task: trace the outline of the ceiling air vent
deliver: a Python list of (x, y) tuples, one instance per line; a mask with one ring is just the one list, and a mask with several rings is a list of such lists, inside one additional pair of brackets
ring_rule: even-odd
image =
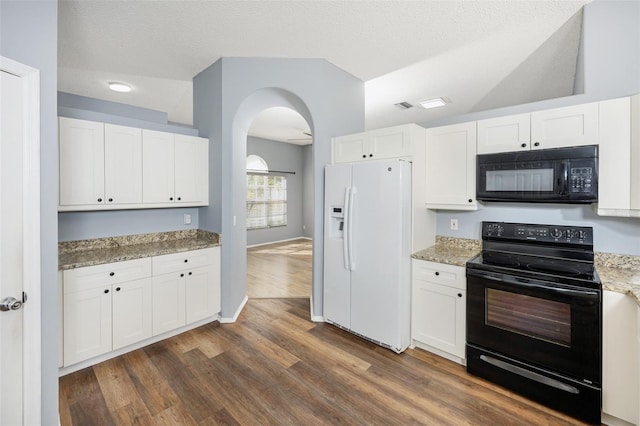
[(394, 104), (396, 106), (403, 110), (408, 109), (413, 107), (413, 105), (408, 102), (404, 101), (402, 102), (401, 102)]

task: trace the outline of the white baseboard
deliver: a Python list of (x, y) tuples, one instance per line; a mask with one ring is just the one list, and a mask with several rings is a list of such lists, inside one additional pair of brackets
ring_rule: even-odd
[(412, 339), (410, 346), (412, 348), (418, 348), (435, 354), (439, 356), (454, 362), (462, 365), (466, 365), (466, 359), (457, 356), (446, 352), (428, 345), (416, 340)]
[(325, 322), (325, 321), (324, 317), (320, 316), (316, 316), (312, 315), (311, 317), (311, 321), (314, 322)]
[(635, 426), (634, 424), (618, 418), (616, 417), (603, 412), (601, 418), (602, 424), (610, 426)]
[(221, 317), (219, 321), (223, 324), (228, 323), (232, 323), (236, 322), (236, 321), (247, 302), (249, 297), (245, 295), (245, 296), (232, 318), (226, 317)]
[(268, 242), (251, 245), (248, 245), (247, 248), (259, 247), (260, 246), (268, 245), (286, 242), (296, 240), (303, 239), (308, 240), (312, 240), (312, 238), (300, 236), (301, 237), (297, 237), (281, 240)]

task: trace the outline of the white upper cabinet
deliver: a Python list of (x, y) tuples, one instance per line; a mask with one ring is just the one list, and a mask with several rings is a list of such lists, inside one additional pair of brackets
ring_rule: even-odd
[(475, 198), (476, 188), (476, 122), (426, 129), (426, 200), (427, 208), (436, 209), (477, 210), (477, 202)]
[(206, 205), (208, 201), (208, 140), (202, 138), (147, 130), (143, 130), (143, 199), (145, 203), (177, 203), (193, 205)]
[(585, 104), (509, 116), (480, 120), (477, 123), (478, 138), (477, 143), (477, 154), (483, 154), (527, 150), (555, 148), (598, 144), (600, 132), (599, 127), (599, 110), (598, 103)]
[(160, 203), (173, 202), (174, 192), (174, 135), (170, 133), (142, 129), (143, 141), (143, 203)]
[(181, 203), (187, 203), (208, 204), (208, 140), (201, 138), (183, 135), (175, 135), (175, 201)]
[(531, 133), (532, 149), (542, 149), (599, 144), (599, 123), (598, 102), (540, 111), (531, 113)]
[(602, 142), (599, 147), (599, 162), (598, 215), (607, 216), (640, 217), (640, 95), (636, 95), (630, 98), (621, 98), (600, 102), (600, 128), (602, 136)]
[(530, 113), (522, 114), (477, 121), (477, 154), (484, 154), (524, 150), (526, 151), (530, 150), (531, 134), (531, 130)]
[(186, 206), (202, 206), (208, 204), (208, 139), (196, 137), (61, 117), (59, 123), (60, 174), (59, 211), (68, 211), (175, 207), (177, 203)]
[(337, 137), (333, 139), (333, 163), (351, 162), (395, 158), (410, 157), (412, 153), (411, 143), (412, 131), (419, 126), (412, 124), (379, 129), (366, 132)]
[(105, 192), (106, 204), (134, 204), (142, 202), (142, 129), (109, 124), (104, 124), (105, 138)]
[(61, 206), (97, 205), (105, 203), (104, 184), (104, 124), (96, 122), (66, 118), (59, 118), (59, 175), (60, 195), (59, 202)]

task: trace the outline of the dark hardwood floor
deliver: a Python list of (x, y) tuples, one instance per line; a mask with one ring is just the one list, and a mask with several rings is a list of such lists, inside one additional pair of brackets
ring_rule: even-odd
[(410, 350), (398, 355), (330, 325), (309, 321), (309, 300), (305, 298), (282, 298), (278, 299), (251, 299), (235, 324), (213, 323), (61, 378), (60, 383), (60, 412), (62, 425), (194, 425), (201, 424), (256, 425), (273, 424), (302, 425), (337, 424), (388, 425), (424, 424), (435, 425), (553, 425), (580, 424), (576, 421), (466, 373), (463, 367), (419, 349)]

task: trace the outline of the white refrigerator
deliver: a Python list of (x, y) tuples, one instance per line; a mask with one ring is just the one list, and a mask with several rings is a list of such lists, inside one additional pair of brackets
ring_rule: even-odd
[(399, 353), (405, 350), (410, 343), (410, 319), (411, 193), (411, 162), (396, 159), (384, 161), (327, 165), (325, 171), (324, 264), (324, 314), (325, 320)]

